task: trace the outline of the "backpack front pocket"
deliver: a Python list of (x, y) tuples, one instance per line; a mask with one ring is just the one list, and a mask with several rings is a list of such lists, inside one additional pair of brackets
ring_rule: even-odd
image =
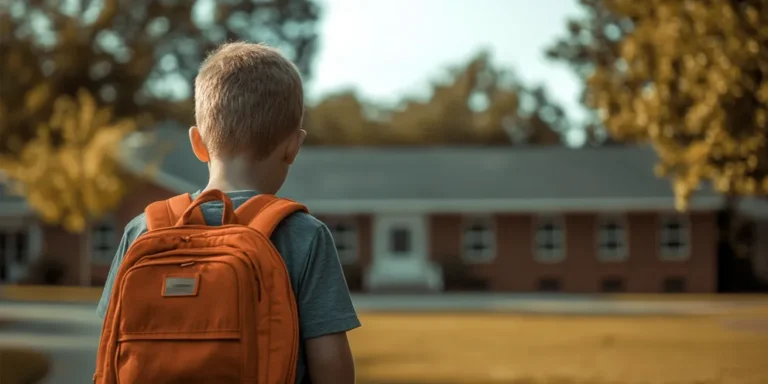
[(230, 383), (241, 382), (244, 376), (242, 363), (245, 359), (241, 328), (243, 317), (244, 300), (252, 300), (252, 294), (246, 294), (254, 288), (238, 275), (238, 268), (232, 263), (242, 263), (239, 258), (227, 255), (193, 258), (185, 257), (154, 260), (138, 264), (126, 273), (120, 297), (117, 343), (114, 365), (118, 383), (180, 383)]

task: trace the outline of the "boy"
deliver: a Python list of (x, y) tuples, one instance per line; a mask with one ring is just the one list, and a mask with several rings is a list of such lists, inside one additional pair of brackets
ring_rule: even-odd
[[(192, 148), (198, 160), (208, 163), (210, 177), (206, 190), (217, 189), (226, 192), (236, 207), (260, 193), (275, 194), (281, 187), (306, 135), (301, 128), (304, 106), (302, 81), (296, 67), (273, 49), (263, 45), (230, 42), (220, 47), (205, 60), (195, 81), (195, 114), (197, 125), (188, 130)], [(296, 383), (331, 384), (354, 383), (354, 366), (346, 332), (360, 326), (343, 274), (333, 240), (326, 226), (306, 212), (296, 212), (282, 221), (272, 234), (271, 240), (283, 258), (288, 269), (299, 313), (300, 344)], [(104, 318), (118, 268), (129, 247), (147, 228), (145, 214), (140, 214), (127, 225), (109, 274), (98, 308), (98, 314)], [(207, 225), (218, 225), (221, 221), (223, 206), (219, 201), (202, 204), (202, 211)]]

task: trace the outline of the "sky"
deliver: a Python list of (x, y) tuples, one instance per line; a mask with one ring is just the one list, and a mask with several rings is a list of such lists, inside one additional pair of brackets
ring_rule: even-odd
[(580, 13), (576, 0), (319, 0), (323, 8), (320, 30), (320, 47), (308, 88), (313, 99), (333, 91), (354, 88), (365, 98), (385, 102), (393, 102), (405, 96), (427, 96), (430, 80), (437, 78), (442, 70), (450, 66), (464, 63), (476, 53), (484, 49), (490, 50), (495, 64), (514, 69), (520, 78), (528, 84), (541, 84), (549, 91), (550, 95), (564, 107), (572, 119), (583, 119), (584, 113), (578, 102), (581, 85), (577, 77), (563, 64), (549, 61), (544, 54), (544, 49), (565, 32), (566, 20)]

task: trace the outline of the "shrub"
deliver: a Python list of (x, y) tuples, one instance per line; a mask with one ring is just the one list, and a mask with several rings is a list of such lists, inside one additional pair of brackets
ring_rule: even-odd
[(33, 384), (41, 382), (48, 374), (50, 370), (50, 361), (47, 355), (37, 351), (19, 348), (0, 347), (0, 383), (7, 384)]

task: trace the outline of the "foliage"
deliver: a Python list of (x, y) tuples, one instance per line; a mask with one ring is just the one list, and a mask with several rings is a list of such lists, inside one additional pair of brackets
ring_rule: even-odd
[[(193, 118), (190, 85), (205, 52), (226, 40), (264, 41), (281, 49), (308, 75), (316, 40), (314, 27), (319, 9), (312, 0), (249, 1), (241, 0), (223, 2), (205, 1), (132, 0), (74, 1), (11, 0), (0, 3), (0, 153), (6, 175), (20, 179), (21, 190), (47, 220), (64, 224), (71, 229), (82, 228), (84, 218), (112, 207), (124, 193), (123, 185), (114, 180), (118, 175), (107, 155), (116, 150), (105, 147), (117, 143), (129, 125), (144, 127), (155, 121), (172, 119), (191, 123)], [(78, 134), (93, 142), (60, 138), (66, 124), (77, 126)], [(87, 153), (85, 167), (75, 161), (78, 149)], [(83, 176), (94, 184), (80, 184)], [(65, 125), (58, 116), (70, 116)], [(93, 170), (96, 164), (105, 166), (104, 170)]]
[(571, 23), (571, 42), (560, 42), (554, 49), (553, 56), (568, 61), (581, 73), (589, 77), (585, 98), (587, 103), (599, 111), (601, 120), (615, 139), (622, 141), (648, 141), (656, 148), (661, 160), (657, 170), (673, 180), (679, 207), (683, 208), (693, 192), (704, 182), (710, 182), (722, 193), (744, 195), (764, 194), (768, 192), (768, 150), (766, 143), (768, 114), (768, 0), (713, 0), (709, 1), (651, 0), (642, 2), (626, 0), (582, 0), (592, 16), (583, 24)]
[(97, 216), (117, 204), (125, 194), (127, 178), (122, 173), (116, 150), (126, 134), (135, 129), (135, 122), (128, 119), (115, 121), (110, 108), (98, 107), (93, 96), (83, 89), (75, 100), (64, 94), (56, 99), (53, 113), (49, 121), (38, 125), (36, 135), (25, 145), (18, 156), (0, 156), (0, 167), (20, 193), (26, 197), (28, 204), (40, 213), (47, 222), (62, 224), (68, 230), (81, 231), (90, 217)]
[(451, 70), (448, 81), (432, 85), (432, 97), (425, 101), (415, 100), (405, 100), (395, 108), (388, 108), (361, 101), (354, 92), (348, 91), (328, 96), (308, 111), (308, 124), (310, 128), (310, 143), (319, 144), (388, 145), (507, 145), (514, 141), (542, 145), (560, 144), (561, 139), (560, 132), (564, 129), (565, 116), (561, 108), (550, 101), (543, 89), (527, 89), (509, 72), (493, 66), (488, 55), (482, 52), (464, 66)]
[[(570, 19), (567, 24), (567, 35), (559, 39), (550, 47), (546, 51), (546, 55), (551, 59), (565, 63), (586, 83), (594, 71), (596, 63), (615, 63), (619, 58), (620, 43), (622, 39), (632, 26), (629, 20), (619, 17), (606, 7), (603, 0), (578, 0), (584, 10), (582, 17)], [(584, 128), (586, 132), (588, 145), (604, 146), (617, 144), (617, 141), (608, 135), (597, 114), (592, 113)], [(587, 107), (591, 107), (586, 101), (586, 89), (582, 94), (582, 101)]]

